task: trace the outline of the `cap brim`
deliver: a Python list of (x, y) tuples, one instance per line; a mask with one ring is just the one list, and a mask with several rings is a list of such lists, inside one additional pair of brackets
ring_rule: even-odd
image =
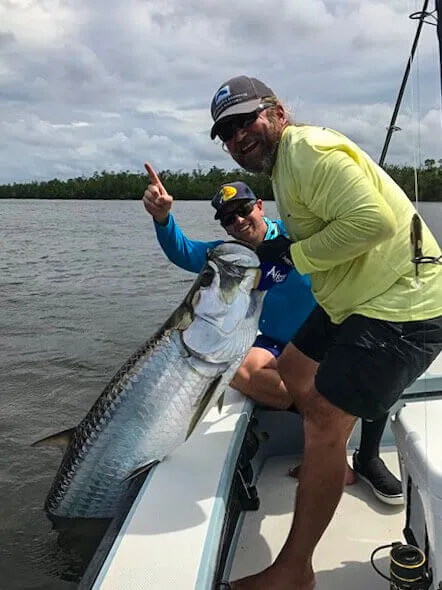
[(252, 112), (256, 110), (262, 102), (262, 98), (257, 98), (231, 106), (224, 111), (222, 113), (211, 128), (210, 136), (212, 140), (216, 137), (218, 129), (219, 124), (223, 122), (227, 118), (241, 114), (247, 114)]
[[(241, 200), (248, 200), (248, 201), (256, 203), (258, 199), (254, 198), (250, 198), (249, 196), (243, 195), (245, 196), (236, 197), (234, 200), (235, 202)], [(228, 200), (215, 214), (214, 219), (217, 220), (220, 218), (220, 213), (221, 215), (224, 206), (230, 203), (229, 202)]]

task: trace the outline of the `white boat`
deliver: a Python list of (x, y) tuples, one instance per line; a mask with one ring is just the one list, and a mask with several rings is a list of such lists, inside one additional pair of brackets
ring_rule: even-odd
[[(287, 475), (288, 468), (300, 462), (303, 439), (301, 418), (293, 413), (256, 407), (233, 389), (228, 389), (222, 413), (215, 407), (211, 409), (190, 439), (148, 475), (121, 526), (111, 527), (82, 581), (79, 589), (108, 590), (170, 590), (212, 590), (220, 580), (234, 579), (262, 570), (274, 560), (286, 538), (292, 517), (297, 482)], [(398, 476), (401, 470), (406, 506), (387, 506), (376, 499), (363, 481), (346, 488), (335, 515), (318, 546), (314, 562), (319, 590), (347, 589), (374, 590), (388, 587), (388, 583), (376, 573), (370, 562), (371, 554), (378, 546), (404, 540), (403, 529), (408, 525), (428, 557), (434, 578), (433, 590), (442, 588), (442, 437), (438, 434), (442, 423), (442, 354), (426, 373), (404, 393), (400, 403), (393, 409), (390, 427), (385, 430), (382, 446), (382, 457)], [(376, 562), (379, 569), (388, 575), (388, 551), (383, 551)], [(360, 438), (357, 428), (349, 441), (349, 456)]]

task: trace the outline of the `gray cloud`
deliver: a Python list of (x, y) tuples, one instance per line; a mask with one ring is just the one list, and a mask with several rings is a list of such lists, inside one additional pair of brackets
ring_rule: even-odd
[[(255, 0), (252, 11), (249, 0), (200, 1), (192, 0), (128, 0), (123, 4), (118, 0), (79, 0), (15, 3), (0, 1), (0, 182), (87, 175), (99, 169), (140, 171), (146, 158), (159, 168), (190, 170), (196, 166), (232, 168), (233, 163), (208, 136), (210, 125), (209, 104), (215, 88), (233, 75), (244, 73), (262, 78), (293, 108), (298, 119), (336, 127), (356, 140), (372, 155), (378, 158), (417, 24), (409, 19), (403, 0), (311, 0), (307, 2)], [(393, 137), (389, 161), (413, 163), (420, 145), (420, 159), (442, 157), (440, 125), (436, 119), (440, 103), (435, 27), (424, 27), (416, 65), (398, 122), (402, 130)]]

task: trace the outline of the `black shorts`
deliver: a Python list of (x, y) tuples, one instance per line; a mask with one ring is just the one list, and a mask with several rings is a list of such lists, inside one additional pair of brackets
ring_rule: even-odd
[(442, 350), (442, 316), (429, 320), (406, 322), (393, 322), (370, 318), (359, 315), (351, 315), (340, 325), (333, 324), (324, 310), (317, 306), (310, 315), (293, 338), (292, 343), (307, 356), (320, 364), (315, 379), (315, 387), (328, 401), (352, 415), (370, 420), (375, 420), (389, 411), (405, 389), (411, 385), (429, 366)]

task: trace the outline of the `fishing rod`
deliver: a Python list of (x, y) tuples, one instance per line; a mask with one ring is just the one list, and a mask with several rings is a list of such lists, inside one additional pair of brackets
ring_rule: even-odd
[[(441, 100), (442, 98), (442, 21), (441, 17), (442, 9), (442, 0), (435, 0), (435, 9), (431, 12), (427, 12), (428, 0), (425, 0), (422, 10), (411, 14), (410, 18), (415, 19), (419, 19), (419, 24), (417, 28), (415, 38), (408, 62), (404, 78), (398, 98), (394, 116), (390, 125), (395, 123), (400, 104), (416, 49), (421, 30), (424, 23), (436, 26), (439, 50), (439, 70), (441, 89)], [(412, 250), (412, 262), (415, 267), (415, 280), (419, 281), (419, 265), (424, 264), (442, 264), (442, 256), (436, 257), (423, 255), (422, 224), (420, 216), (416, 213), (412, 217), (410, 232), (410, 238)], [(393, 130), (389, 129), (381, 158), (383, 164)], [(430, 18), (434, 20), (427, 20)]]
[[(428, 11), (429, 0), (424, 0), (421, 11), (410, 14), (410, 19), (419, 20), (412, 46), (393, 112), (379, 161), (380, 166), (384, 165), (385, 160), (393, 132), (399, 129), (396, 124), (397, 118), (417, 48), (423, 24), (429, 24), (437, 27), (437, 31), (439, 50), (441, 93), (442, 97), (442, 21), (441, 17), (442, 9), (442, 0), (435, 0), (435, 9), (431, 12)], [(422, 230), (422, 222), (418, 213), (415, 213), (412, 218), (410, 230), (410, 239), (412, 250), (412, 262), (415, 267), (415, 280), (419, 281), (419, 266), (422, 264), (442, 264), (442, 256), (437, 257), (427, 256), (423, 255)]]
[(442, 99), (442, 0), (435, 0), (435, 7), (437, 23), (437, 33), (439, 49), (439, 58), (440, 72), (441, 94)]
[[(387, 128), (387, 134), (379, 161), (379, 165), (383, 167), (393, 132), (398, 130), (396, 123), (397, 118), (402, 101), (409, 76), (419, 40), (424, 23), (434, 25), (437, 23), (425, 19), (432, 18), (437, 19), (432, 12), (427, 11), (430, 0), (425, 0), (421, 10), (410, 15), (410, 19), (418, 19), (419, 21), (414, 38), (402, 81), (391, 118), (390, 124)], [(439, 11), (441, 0), (435, 0), (436, 4), (435, 12)], [(439, 48), (441, 52), (441, 63), (442, 61), (442, 51), (440, 37), (439, 40)], [(441, 78), (442, 76), (442, 63), (441, 65)], [(440, 24), (438, 30), (440, 36)]]
[[(419, 19), (419, 23), (415, 35), (413, 42), (412, 47), (400, 88), (390, 123), (387, 129), (387, 134), (379, 161), (379, 165), (383, 166), (393, 132), (399, 128), (396, 125), (396, 121), (410, 72), (412, 63), (413, 62), (421, 32), (424, 22), (428, 24), (435, 24), (425, 19), (434, 15), (427, 11), (429, 0), (425, 0), (421, 11), (410, 15), (410, 19)], [(441, 0), (435, 0), (439, 4)]]

